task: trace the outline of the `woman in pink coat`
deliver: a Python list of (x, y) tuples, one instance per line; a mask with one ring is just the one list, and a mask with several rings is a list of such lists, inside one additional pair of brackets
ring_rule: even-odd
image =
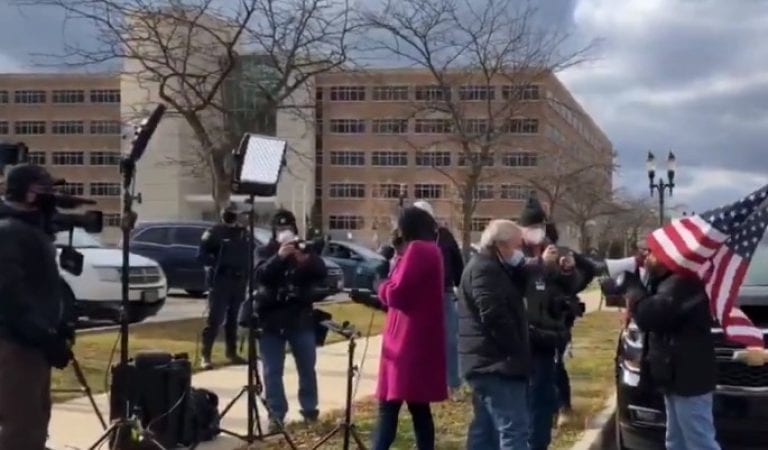
[(399, 412), (403, 403), (406, 403), (412, 417), (418, 450), (433, 450), (435, 443), (435, 430), (429, 403), (442, 401), (448, 398), (446, 374), (445, 336), (442, 299), (443, 291), (443, 266), (441, 252), (435, 241), (437, 236), (437, 224), (427, 212), (417, 208), (410, 207), (403, 210), (398, 222), (400, 234), (404, 242), (402, 254), (395, 263), (389, 279), (384, 281), (379, 287), (379, 298), (388, 308), (382, 348), (377, 390), (379, 405), (378, 425), (372, 450), (388, 450), (396, 438)]

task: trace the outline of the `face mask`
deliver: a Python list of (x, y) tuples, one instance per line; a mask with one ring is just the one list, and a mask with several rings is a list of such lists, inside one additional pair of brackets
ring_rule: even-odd
[(511, 256), (508, 257), (506, 262), (510, 265), (514, 267), (521, 265), (525, 258), (525, 256), (521, 250), (517, 249), (516, 249)]
[(278, 233), (276, 238), (278, 243), (282, 244), (293, 240), (297, 237), (296, 236), (291, 230), (283, 230)]
[(545, 230), (537, 228), (535, 229), (526, 229), (524, 233), (524, 238), (526, 242), (533, 245), (537, 245), (542, 243), (545, 237)]

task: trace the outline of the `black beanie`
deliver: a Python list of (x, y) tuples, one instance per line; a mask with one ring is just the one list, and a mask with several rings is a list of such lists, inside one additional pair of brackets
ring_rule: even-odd
[(293, 229), (294, 233), (298, 234), (298, 230), (295, 215), (291, 211), (283, 209), (279, 209), (273, 216), (272, 221), (272, 228), (273, 234), (275, 233), (277, 228), (289, 226)]
[(6, 198), (11, 201), (24, 201), (25, 197), (31, 186), (37, 184), (44, 185), (48, 188), (53, 189), (54, 180), (46, 169), (40, 166), (31, 164), (22, 164), (14, 167), (9, 170), (6, 179)]
[(540, 202), (534, 197), (530, 197), (522, 211), (518, 222), (520, 226), (526, 227), (543, 224), (546, 222), (546, 214)]
[(433, 217), (427, 212), (417, 207), (410, 206), (403, 209), (398, 220), (398, 228), (404, 242), (409, 242), (415, 240), (436, 240), (437, 236), (437, 224)]

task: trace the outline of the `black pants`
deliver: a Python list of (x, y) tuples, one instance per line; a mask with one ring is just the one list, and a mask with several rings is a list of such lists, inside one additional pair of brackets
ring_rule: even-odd
[(246, 282), (244, 278), (219, 277), (213, 281), (208, 297), (209, 308), (206, 326), (202, 332), (202, 354), (204, 358), (210, 359), (213, 345), (220, 328), (224, 324), (225, 330), (226, 354), (230, 356), (237, 354), (237, 340), (238, 314), (241, 303), (245, 300)]
[(564, 361), (565, 354), (568, 343), (564, 343), (558, 349), (558, 357), (555, 371), (556, 383), (558, 395), (558, 409), (563, 409), (570, 410), (572, 406), (571, 403), (571, 389), (569, 377)]
[[(397, 432), (399, 413), (403, 402), (399, 401), (384, 401), (379, 403), (379, 407), (378, 422), (373, 445), (372, 450), (388, 450), (394, 442), (397, 436)], [(429, 403), (406, 403), (412, 418), (413, 426), (416, 439), (416, 448), (419, 450), (435, 450), (435, 431), (434, 424)]]

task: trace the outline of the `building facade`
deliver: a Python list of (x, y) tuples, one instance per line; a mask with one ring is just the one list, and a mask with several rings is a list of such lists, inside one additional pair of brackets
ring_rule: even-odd
[(25, 74), (0, 74), (0, 140), (11, 142), (24, 142), (30, 149), (30, 162), (45, 166), (58, 178), (64, 178), (68, 182), (62, 189), (69, 194), (95, 199), (98, 204), (88, 208), (104, 211), (104, 227), (103, 237), (106, 242), (114, 242), (119, 238), (120, 204), (119, 165), (122, 133), (120, 106), (121, 98), (119, 76), (110, 74)]
[[(462, 225), (459, 199), (462, 178), (467, 172), (467, 153), (453, 136), (452, 121), (445, 114), (427, 113), (420, 105), (452, 97), (451, 106), (461, 109), (462, 121), (482, 133), (489, 121), (488, 104), (509, 102), (512, 89), (520, 98), (514, 102), (519, 109), (509, 121), (505, 135), (484, 158), (482, 176), (474, 193), (477, 202), (470, 226), (474, 237), (494, 218), (517, 218), (524, 203), (536, 189), (524, 180), (540, 174), (551, 174), (563, 160), (553, 155), (574, 155), (569, 161), (574, 164), (596, 163), (609, 167), (613, 159), (612, 144), (555, 76), (548, 75), (522, 87), (506, 85), (503, 79), (493, 85), (455, 84), (435, 88), (433, 75), (421, 70), (402, 69), (359, 72), (330, 73), (317, 76), (316, 198), (321, 199), (316, 219), (328, 233), (339, 238), (350, 238), (374, 245), (387, 238), (400, 205), (423, 199), (432, 203), (440, 222), (458, 232)], [(603, 175), (604, 190), (611, 191), (611, 175), (609, 171)]]

